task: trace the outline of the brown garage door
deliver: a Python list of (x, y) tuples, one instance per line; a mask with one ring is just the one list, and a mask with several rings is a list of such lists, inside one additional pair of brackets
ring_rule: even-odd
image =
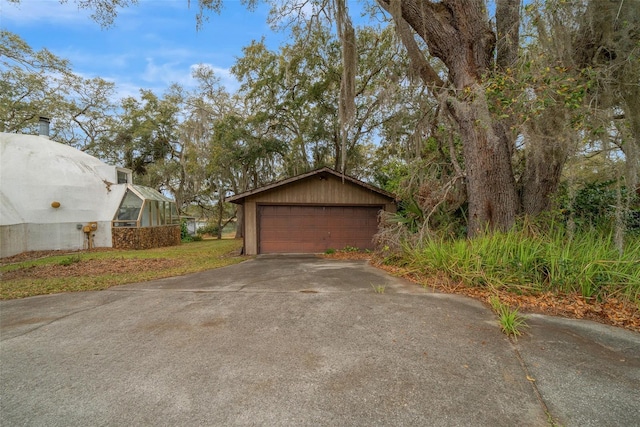
[(373, 249), (372, 237), (377, 231), (377, 215), (381, 207), (316, 206), (266, 206), (258, 206), (259, 218), (259, 253), (320, 253), (330, 248), (341, 249), (347, 246), (356, 247), (362, 249)]

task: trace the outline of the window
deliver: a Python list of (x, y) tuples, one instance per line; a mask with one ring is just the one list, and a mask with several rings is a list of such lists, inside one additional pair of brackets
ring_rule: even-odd
[(120, 184), (125, 184), (129, 182), (128, 179), (128, 175), (126, 172), (118, 170), (117, 173), (117, 183)]
[(131, 170), (127, 168), (123, 168), (117, 167), (116, 170), (116, 174), (117, 184), (131, 184), (133, 183), (132, 176), (132, 170)]
[(128, 189), (118, 210), (116, 217), (117, 222), (115, 224), (116, 226), (133, 227), (137, 226), (137, 223), (141, 208), (143, 204), (143, 200), (129, 189)]
[(129, 185), (122, 201), (113, 221), (114, 227), (148, 227), (179, 224), (180, 220), (175, 203), (157, 191), (148, 187), (133, 185)]

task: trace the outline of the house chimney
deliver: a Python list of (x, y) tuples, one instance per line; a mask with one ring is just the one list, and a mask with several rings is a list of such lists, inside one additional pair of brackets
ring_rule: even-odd
[(39, 119), (39, 123), (38, 128), (39, 136), (42, 136), (46, 138), (49, 138), (49, 131), (50, 119), (47, 117), (40, 116)]

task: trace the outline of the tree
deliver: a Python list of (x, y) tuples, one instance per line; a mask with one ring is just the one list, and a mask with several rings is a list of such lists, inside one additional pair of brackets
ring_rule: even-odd
[[(631, 1), (615, 0), (599, 14), (598, 1), (547, 2), (551, 13), (545, 16), (556, 19), (562, 14), (552, 11), (569, 11), (566, 32), (574, 43), (569, 46), (547, 42), (564, 41), (558, 26), (537, 25), (537, 46), (530, 45), (522, 50), (519, 34), (522, 7), (521, 0), (496, 0), (495, 27), (491, 22), (484, 0), (376, 0), (393, 22), (412, 64), (406, 75), (415, 73), (438, 101), (441, 121), (448, 116), (459, 136), (462, 161), (458, 163), (457, 145), (449, 143), (449, 157), (458, 174), (464, 178), (468, 203), (468, 235), (472, 237), (487, 230), (507, 230), (521, 213), (536, 215), (549, 208), (574, 141), (582, 137), (587, 127), (574, 126), (585, 117), (572, 109), (584, 109), (584, 102), (591, 94), (589, 70), (598, 68), (604, 78), (595, 80), (601, 87), (614, 88), (616, 102), (606, 102), (604, 97), (592, 96), (611, 112), (622, 108), (628, 128), (623, 145), (632, 166), (637, 158), (637, 136), (637, 70), (633, 52), (637, 45), (637, 9)], [(274, 20), (292, 13), (311, 30), (324, 16), (334, 22), (341, 49), (342, 68), (326, 94), (333, 98), (337, 92), (338, 125), (337, 138), (340, 142), (340, 153), (345, 152), (356, 128), (357, 37), (344, 0), (290, 0), (272, 3)], [(511, 89), (521, 88), (521, 105), (541, 104), (535, 116), (516, 116), (512, 107), (518, 103), (509, 100), (501, 82), (516, 82)], [(199, 2), (199, 25), (208, 11), (220, 12), (221, 0), (204, 0)], [(547, 64), (529, 74), (527, 55), (535, 51), (540, 52)], [(288, 114), (294, 106), (276, 96), (273, 100)], [(563, 132), (560, 144), (553, 131), (559, 127)], [(283, 94), (292, 87), (284, 84), (282, 92), (272, 92), (269, 96)], [(303, 6), (311, 6), (311, 15), (300, 13)], [(262, 125), (268, 128), (279, 123), (265, 121), (262, 115)], [(293, 148), (304, 164), (303, 149)], [(271, 70), (278, 78), (282, 74), (275, 64)], [(607, 83), (608, 79), (626, 83), (618, 86)], [(108, 2), (108, 0), (87, 0), (86, 4)], [(582, 40), (585, 48), (578, 50), (576, 40)], [(554, 81), (556, 93), (552, 93), (549, 81)], [(583, 20), (576, 11), (586, 12)], [(541, 5), (532, 4), (533, 8), (543, 9)], [(434, 57), (442, 67), (434, 65)]]
[(48, 115), (63, 108), (64, 98), (60, 95), (61, 83), (57, 77), (64, 77), (71, 74), (70, 66), (68, 61), (58, 58), (45, 49), (37, 52), (33, 51), (29, 45), (17, 35), (4, 30), (0, 30), (0, 132), (33, 132), (37, 125), (38, 117), (42, 115)]
[(366, 173), (367, 150), (379, 136), (380, 128), (398, 115), (398, 102), (409, 102), (414, 96), (402, 82), (407, 60), (395, 42), (392, 30), (358, 29), (355, 40), (358, 48), (358, 68), (355, 74), (354, 110), (346, 140), (343, 140), (339, 117), (340, 81), (342, 72), (340, 43), (324, 22), (309, 28), (292, 28), (292, 40), (277, 51), (269, 51), (262, 42), (255, 42), (244, 49), (244, 54), (232, 69), (242, 84), (240, 93), (245, 99), (250, 113), (261, 117), (269, 123), (268, 132), (289, 144), (283, 167), (286, 175), (290, 176), (324, 166), (330, 166), (338, 170), (344, 167), (346, 173), (360, 177)]
[[(484, 2), (479, 0), (447, 0), (440, 2), (379, 0), (380, 4), (389, 11), (399, 26), (409, 25), (412, 29), (426, 44), (431, 55), (440, 59), (447, 68), (451, 89), (448, 93), (442, 92), (443, 106), (456, 122), (462, 139), (466, 186), (469, 208), (468, 236), (472, 237), (484, 231), (486, 227), (493, 229), (506, 230), (514, 224), (519, 208), (515, 179), (511, 163), (513, 149), (512, 142), (490, 113), (482, 83), (483, 77), (493, 69), (496, 36), (490, 24)], [(509, 24), (500, 23), (500, 27), (517, 28), (517, 23)], [(436, 86), (439, 82), (432, 76), (426, 83)], [(502, 55), (509, 51), (509, 46), (505, 44)], [(422, 61), (422, 66), (428, 68), (426, 61)], [(507, 17), (496, 16), (496, 21)], [(434, 77), (436, 72), (429, 72)]]
[(63, 79), (63, 85), (67, 94), (67, 99), (64, 108), (54, 115), (58, 127), (54, 131), (56, 136), (60, 141), (93, 154), (99, 153), (99, 145), (111, 135), (111, 128), (116, 106), (112, 99), (114, 95), (115, 87), (114, 83), (106, 81), (100, 77), (85, 79), (74, 74)]
[(114, 84), (99, 78), (86, 79), (73, 73), (69, 62), (54, 55), (45, 49), (35, 52), (18, 36), (6, 31), (0, 31), (0, 118), (0, 131), (11, 132), (36, 133), (39, 116), (51, 117), (53, 124), (50, 139), (93, 152), (101, 136), (108, 132), (108, 122), (114, 107), (111, 99), (114, 89)]
[(606, 128), (613, 122), (620, 135), (618, 146), (626, 157), (626, 183), (629, 189), (637, 188), (638, 182), (638, 172), (640, 168), (640, 56), (638, 52), (640, 45), (640, 3), (636, 0), (627, 1), (619, 0), (607, 2), (589, 1), (580, 8), (582, 18), (576, 25), (572, 34), (573, 44), (572, 58), (578, 67), (592, 72), (595, 82), (588, 95), (598, 108), (605, 111)]

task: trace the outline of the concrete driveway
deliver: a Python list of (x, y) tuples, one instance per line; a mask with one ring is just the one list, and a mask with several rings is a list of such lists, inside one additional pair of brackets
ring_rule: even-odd
[[(118, 287), (106, 291), (55, 295), (0, 302), (1, 425), (11, 426), (109, 426), (132, 425), (175, 426), (243, 425), (334, 426), (545, 426), (552, 420), (566, 426), (640, 426), (640, 334), (587, 322), (530, 316), (528, 334), (514, 345), (500, 331), (493, 313), (479, 302), (463, 297), (435, 293), (391, 276), (362, 262), (288, 256), (259, 258), (233, 266), (192, 275)], [(384, 294), (373, 292), (376, 286), (385, 286)]]

